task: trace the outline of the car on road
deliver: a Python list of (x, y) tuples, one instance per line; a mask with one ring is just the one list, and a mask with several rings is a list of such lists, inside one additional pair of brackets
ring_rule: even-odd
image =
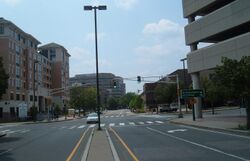
[(97, 113), (90, 113), (87, 118), (87, 124), (92, 123), (98, 123), (98, 117)]

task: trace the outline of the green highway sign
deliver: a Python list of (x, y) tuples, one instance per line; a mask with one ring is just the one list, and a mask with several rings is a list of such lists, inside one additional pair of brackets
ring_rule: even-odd
[(196, 97), (204, 97), (204, 91), (201, 89), (185, 89), (181, 90), (181, 98), (185, 98)]

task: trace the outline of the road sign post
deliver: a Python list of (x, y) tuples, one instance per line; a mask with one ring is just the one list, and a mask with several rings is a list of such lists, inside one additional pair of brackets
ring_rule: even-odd
[(204, 97), (204, 91), (201, 89), (183, 89), (181, 92), (181, 98), (191, 98), (189, 102), (190, 105), (191, 103), (192, 107), (193, 121), (195, 121), (195, 111), (194, 104), (198, 102), (197, 101), (194, 97)]
[(181, 90), (181, 97), (183, 98), (198, 97), (204, 97), (204, 93), (203, 89), (185, 89)]

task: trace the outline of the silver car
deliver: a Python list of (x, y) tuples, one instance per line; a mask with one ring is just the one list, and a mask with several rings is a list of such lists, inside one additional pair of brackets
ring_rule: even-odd
[(90, 123), (98, 123), (98, 117), (97, 113), (90, 113), (87, 118), (87, 124)]

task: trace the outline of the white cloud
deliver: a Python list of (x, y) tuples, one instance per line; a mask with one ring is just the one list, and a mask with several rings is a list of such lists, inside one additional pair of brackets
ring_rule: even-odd
[(183, 32), (183, 27), (176, 23), (166, 19), (162, 19), (157, 23), (152, 23), (146, 24), (143, 30), (143, 33), (146, 34), (178, 34)]
[[(95, 41), (95, 33), (88, 33), (85, 38), (86, 41)], [(102, 32), (97, 34), (98, 38), (98, 41), (103, 39), (106, 35), (106, 33)]]
[[(77, 74), (88, 73), (95, 73), (96, 69), (95, 53), (91, 53), (91, 52), (83, 48), (78, 47), (74, 47), (70, 49), (69, 48), (69, 52), (71, 56), (70, 59), (70, 76), (73, 76)], [(99, 66), (109, 66), (110, 64), (107, 60), (103, 59), (99, 59)]]
[(151, 23), (145, 25), (142, 31), (143, 35), (142, 36), (142, 40), (140, 43), (134, 50), (137, 57), (136, 58), (137, 62), (141, 64), (142, 65), (150, 66), (154, 66), (157, 64), (161, 64), (172, 63), (171, 60), (172, 60), (179, 56), (185, 55), (188, 51), (186, 46), (185, 45), (183, 27), (177, 23), (165, 19), (161, 19), (159, 22)]
[(129, 9), (133, 7), (133, 6), (137, 4), (138, 0), (115, 0), (116, 5), (120, 8), (125, 9)]
[(0, 0), (0, 2), (2, 2), (10, 6), (15, 6), (21, 3), (22, 0)]

